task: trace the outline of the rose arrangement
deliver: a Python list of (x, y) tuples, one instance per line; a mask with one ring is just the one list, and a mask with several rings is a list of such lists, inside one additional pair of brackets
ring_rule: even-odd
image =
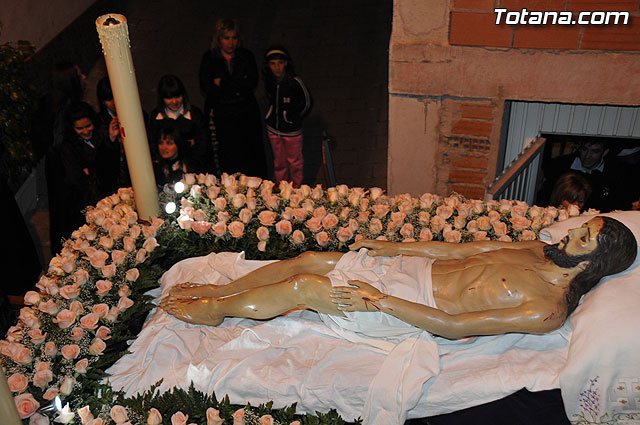
[[(31, 425), (47, 425), (49, 421), (42, 408), (59, 396), (68, 406), (55, 414), (61, 424), (78, 420), (84, 425), (160, 424), (169, 417), (172, 425), (220, 424), (224, 418), (236, 425), (247, 423), (267, 424), (294, 423), (295, 405), (284, 413), (272, 412), (266, 407), (240, 409), (191, 390), (187, 393), (176, 390), (175, 398), (202, 399), (198, 409), (184, 412), (175, 408), (183, 403), (158, 396), (153, 389), (141, 399), (128, 399), (102, 382), (104, 370), (126, 352), (126, 341), (137, 334), (131, 324), (143, 320), (152, 306), (144, 293), (157, 285), (157, 278), (171, 265), (182, 258), (212, 252), (245, 250), (248, 258), (286, 258), (307, 250), (347, 250), (349, 244), (363, 238), (382, 239), (401, 242), (437, 240), (455, 243), (488, 239), (513, 241), (535, 239), (541, 228), (579, 213), (576, 209), (541, 208), (517, 201), (488, 201), (468, 200), (456, 194), (447, 197), (425, 194), (418, 198), (407, 195), (387, 196), (382, 189), (350, 188), (344, 185), (324, 190), (321, 186), (295, 188), (283, 181), (277, 188), (273, 182), (243, 175), (200, 175), (186, 174), (182, 183), (184, 190), (177, 192), (173, 186), (166, 186), (161, 194), (161, 203), (168, 212), (172, 203), (176, 211), (146, 223), (139, 222), (134, 206), (132, 189), (124, 188), (87, 209), (86, 224), (74, 232), (50, 263), (48, 273), (42, 276), (36, 286), (38, 290), (26, 293), (17, 324), (9, 329), (6, 339), (0, 342), (0, 359), (21, 418)], [(323, 415), (301, 417), (302, 422), (323, 423)], [(337, 414), (329, 412), (326, 422), (343, 423)]]

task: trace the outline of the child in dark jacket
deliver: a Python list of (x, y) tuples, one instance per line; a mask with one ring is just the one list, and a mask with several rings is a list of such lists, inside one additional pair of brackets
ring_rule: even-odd
[(274, 153), (274, 167), (275, 181), (278, 182), (283, 180), (292, 182), (294, 187), (301, 187), (303, 176), (303, 160), (302, 149), (303, 145), (302, 124), (303, 117), (309, 112), (311, 105), (311, 97), (306, 87), (302, 81), (295, 73), (292, 59), (285, 48), (278, 46), (273, 46), (266, 51), (263, 67), (264, 84), (270, 104), (265, 118), (267, 133)]

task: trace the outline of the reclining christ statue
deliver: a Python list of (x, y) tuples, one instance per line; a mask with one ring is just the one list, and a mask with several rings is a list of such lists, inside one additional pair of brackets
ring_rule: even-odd
[[(606, 217), (595, 217), (579, 228), (572, 229), (560, 243), (551, 246), (539, 241), (513, 242), (485, 241), (456, 244), (435, 241), (403, 243), (364, 239), (351, 246), (352, 251), (345, 254), (336, 252), (307, 252), (295, 258), (268, 264), (226, 285), (200, 285), (184, 283), (172, 288), (168, 296), (161, 301), (160, 307), (178, 319), (195, 324), (218, 325), (226, 316), (268, 319), (297, 308), (309, 308), (339, 323), (358, 321), (371, 313), (353, 312), (381, 312), (394, 317), (410, 328), (418, 328), (449, 339), (516, 332), (523, 333), (546, 333), (560, 327), (579, 302), (580, 297), (596, 285), (604, 276), (624, 271), (636, 260), (637, 244), (632, 232), (617, 220)], [(360, 276), (375, 276), (368, 282), (360, 281)]]

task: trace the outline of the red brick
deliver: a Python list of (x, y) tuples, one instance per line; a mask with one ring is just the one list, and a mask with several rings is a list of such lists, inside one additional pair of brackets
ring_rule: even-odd
[(567, 10), (580, 12), (581, 11), (629, 11), (631, 12), (640, 10), (639, 2), (636, 0), (568, 0), (567, 6)]
[(574, 25), (569, 26), (551, 25), (522, 25), (515, 28), (513, 47), (518, 48), (560, 49), (578, 49), (580, 30), (580, 26)]
[(511, 47), (513, 29), (510, 26), (503, 23), (500, 25), (495, 25), (496, 13), (456, 12), (451, 12), (449, 40), (450, 44), (461, 45), (480, 46)]
[(580, 44), (580, 49), (601, 50), (640, 51), (640, 17), (636, 16), (632, 16), (628, 25), (608, 25), (604, 26), (590, 25), (585, 25)]
[(461, 114), (463, 118), (476, 119), (492, 120), (495, 107), (491, 105), (484, 105), (466, 104), (462, 104), (461, 107)]
[(500, 7), (505, 8), (509, 11), (519, 11), (525, 8), (529, 11), (564, 11), (565, 9), (566, 0), (502, 0)]
[(496, 1), (494, 0), (455, 0), (453, 8), (463, 9), (484, 10), (493, 11)]
[(484, 185), (487, 175), (487, 171), (475, 171), (459, 169), (454, 169), (450, 171), (448, 181), (452, 183), (456, 183), (477, 184)]
[(492, 127), (492, 123), (483, 121), (461, 120), (452, 126), (451, 134), (455, 134), (469, 136), (474, 136), (489, 137), (491, 133)]
[(488, 158), (484, 157), (472, 156), (467, 155), (454, 159), (450, 162), (452, 166), (460, 168), (464, 168), (481, 169), (486, 170), (488, 166)]
[(475, 199), (484, 200), (486, 195), (486, 189), (482, 186), (474, 186), (458, 184), (453, 184), (449, 186), (452, 192), (456, 192), (469, 199)]

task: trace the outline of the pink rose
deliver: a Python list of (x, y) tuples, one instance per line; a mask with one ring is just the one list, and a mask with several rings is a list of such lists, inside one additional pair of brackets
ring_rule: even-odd
[(245, 418), (244, 420), (245, 413), (244, 409), (240, 409), (235, 412), (234, 412), (232, 416), (233, 420), (233, 425), (245, 425)]
[(325, 207), (324, 206), (320, 206), (313, 211), (313, 217), (323, 218), (327, 215), (327, 211)]
[(446, 220), (450, 218), (454, 212), (452, 206), (442, 205), (436, 208), (436, 215), (440, 217), (444, 220)]
[(100, 318), (104, 318), (107, 314), (109, 310), (110, 306), (105, 303), (98, 303), (100, 304), (95, 304), (92, 308), (92, 312), (98, 316)]
[(142, 248), (146, 250), (147, 252), (152, 253), (157, 246), (159, 246), (159, 245), (155, 237), (149, 237), (151, 238), (147, 238), (143, 244)]
[(79, 341), (84, 337), (85, 331), (81, 327), (75, 326), (72, 330), (71, 338), (75, 341)]
[(338, 230), (336, 235), (338, 240), (343, 243), (347, 242), (348, 241), (352, 238), (353, 238), (353, 232), (350, 228), (346, 227), (340, 227)]
[(100, 268), (103, 277), (106, 278), (110, 278), (114, 276), (117, 270), (116, 265), (114, 264), (110, 264)]
[(445, 206), (448, 206), (454, 208), (458, 207), (461, 203), (460, 198), (459, 200), (458, 196), (453, 195), (453, 196), (446, 197), (443, 201)]
[(420, 224), (427, 225), (429, 224), (431, 217), (430, 213), (427, 211), (420, 211), (418, 214), (418, 220)]
[(58, 325), (61, 329), (65, 329), (69, 327), (75, 323), (77, 317), (76, 313), (72, 311), (67, 309), (62, 309), (64, 310), (60, 310), (56, 316), (57, 317), (51, 320)]
[(136, 263), (143, 263), (147, 258), (147, 253), (145, 249), (143, 248), (141, 248), (136, 254), (135, 259)]
[(530, 218), (534, 219), (537, 217), (542, 217), (544, 213), (544, 208), (537, 206), (533, 206), (529, 209), (528, 213)]
[(206, 192), (208, 198), (212, 200), (216, 199), (218, 196), (220, 192), (220, 187), (216, 186), (212, 186), (208, 188)]
[(441, 216), (439, 215), (435, 215), (437, 216), (432, 217), (430, 222), (431, 230), (434, 232), (438, 233), (442, 231), (444, 227), (445, 223), (445, 219)]
[(97, 329), (96, 333), (96, 337), (97, 337), (104, 341), (109, 340), (111, 337), (111, 331), (108, 327), (104, 326), (101, 326)]
[(266, 250), (267, 242), (265, 241), (259, 241), (257, 245), (257, 247), (258, 251), (263, 252), (267, 251)]
[(74, 344), (68, 344), (61, 347), (60, 351), (62, 355), (65, 359), (70, 360), (76, 359), (80, 352), (80, 348), (78, 345)]
[(542, 228), (543, 222), (543, 218), (540, 216), (536, 216), (536, 217), (532, 219), (531, 228), (534, 230), (539, 230)]
[(512, 210), (513, 204), (512, 206), (512, 201), (503, 199), (499, 201), (499, 206), (498, 208), (499, 212), (503, 213), (507, 213)]
[(60, 295), (64, 298), (69, 300), (72, 299), (77, 298), (79, 294), (81, 289), (79, 285), (76, 283), (70, 285), (66, 285), (60, 288)]
[(119, 240), (123, 237), (125, 232), (128, 229), (124, 226), (119, 224), (116, 224), (111, 227), (108, 231), (109, 232), (109, 236), (111, 237), (115, 240)]
[(420, 196), (420, 204), (421, 208), (428, 209), (431, 207), (436, 200), (437, 199), (436, 195), (434, 195), (430, 193), (426, 193)]
[(244, 232), (244, 225), (242, 222), (238, 221), (233, 221), (233, 222), (229, 224), (228, 230), (232, 237), (236, 238), (240, 238), (243, 236)]
[(46, 368), (38, 371), (34, 374), (32, 381), (34, 386), (43, 389), (53, 380), (53, 374), (50, 369)]
[(490, 230), (492, 226), (490, 218), (487, 216), (482, 216), (477, 219), (477, 227), (481, 230), (486, 231)]
[(307, 216), (308, 215), (308, 211), (306, 209), (302, 208), (294, 208), (292, 212), (293, 218), (294, 218), (299, 221), (300, 221), (304, 220)]
[(41, 298), (40, 294), (38, 292), (34, 291), (27, 291), (24, 297), (24, 304), (27, 305), (36, 305), (40, 302)]
[(96, 283), (97, 295), (106, 295), (111, 291), (112, 287), (112, 282), (107, 280), (98, 280)]
[(225, 209), (227, 205), (227, 201), (226, 198), (222, 197), (219, 197), (214, 200), (214, 204), (216, 208), (220, 210), (224, 210)]
[(267, 194), (269, 195), (264, 195), (262, 196), (266, 207), (272, 210), (275, 210), (279, 208), (280, 200), (280, 199), (277, 195), (271, 194)]
[(470, 220), (466, 225), (466, 230), (472, 233), (473, 233), (480, 230), (479, 229), (478, 221), (474, 219), (475, 220)]
[(526, 204), (518, 204), (514, 206), (513, 206), (511, 210), (511, 216), (514, 217), (525, 217), (527, 213), (528, 207)]
[(42, 397), (46, 400), (51, 400), (55, 399), (56, 396), (59, 396), (59, 391), (57, 387), (49, 387), (45, 392)]
[(316, 232), (320, 231), (322, 228), (322, 219), (319, 217), (312, 217), (305, 222), (305, 226), (311, 231), (315, 233)]
[(254, 197), (247, 197), (246, 205), (247, 207), (250, 211), (254, 211), (256, 209), (257, 205), (257, 199)]
[(239, 213), (238, 215), (240, 220), (244, 223), (246, 224), (250, 221), (252, 216), (252, 212), (248, 209), (247, 208), (243, 208)]
[(160, 425), (162, 422), (162, 417), (160, 413), (157, 409), (153, 408), (150, 408), (147, 420), (147, 425)]
[(259, 424), (262, 425), (274, 425), (274, 420), (272, 416), (270, 415), (264, 415), (259, 418)]
[(418, 237), (420, 241), (429, 241), (433, 239), (433, 234), (430, 229), (426, 228), (425, 228), (420, 231), (419, 237)]
[(502, 217), (502, 216), (498, 211), (492, 210), (486, 215), (488, 216), (490, 221), (492, 224), (497, 221), (500, 221)]
[(75, 384), (75, 379), (69, 376), (66, 376), (60, 386), (59, 392), (64, 395), (69, 395), (72, 391)]
[(258, 177), (247, 176), (246, 179), (246, 186), (250, 188), (255, 189), (259, 187), (262, 182), (262, 179)]
[(487, 240), (489, 239), (486, 231), (474, 231), (472, 233), (474, 241)]
[(153, 226), (143, 226), (142, 231), (143, 235), (145, 238), (154, 237), (156, 236), (157, 228), (157, 227)]
[(44, 333), (39, 329), (32, 329), (28, 331), (29, 338), (30, 337), (31, 338), (31, 342), (36, 345), (43, 343), (46, 338), (47, 333), (42, 334)]
[(210, 222), (204, 221), (195, 221), (192, 225), (192, 230), (201, 235), (205, 234), (208, 232), (212, 225)]
[(503, 235), (499, 237), (498, 240), (504, 242), (512, 242), (512, 238), (507, 235)]
[(462, 216), (458, 216), (454, 217), (454, 227), (457, 229), (464, 229), (466, 226), (466, 218)]
[(245, 205), (246, 201), (246, 197), (243, 193), (238, 193), (233, 196), (232, 200), (232, 204), (234, 208), (241, 208)]
[(59, 304), (55, 302), (53, 298), (49, 299), (50, 300), (39, 302), (41, 303), (37, 306), (39, 310), (50, 315), (54, 315), (58, 312), (59, 308)]
[(324, 247), (328, 245), (329, 241), (329, 235), (324, 231), (323, 231), (316, 234), (315, 239), (319, 246)]
[(127, 271), (125, 275), (126, 280), (130, 282), (135, 282), (139, 278), (140, 274), (139, 270), (136, 268), (132, 268)]
[(106, 236), (102, 236), (99, 240), (99, 244), (104, 248), (106, 249), (110, 249), (112, 248), (114, 244), (114, 240), (110, 237)]
[(97, 325), (100, 318), (97, 314), (93, 313), (89, 313), (81, 318), (80, 321), (80, 325), (83, 329), (88, 330), (93, 330), (97, 328)]
[(563, 209), (559, 209), (558, 211), (558, 215), (557, 217), (558, 221), (563, 221), (569, 218), (569, 214), (567, 210)]
[(87, 372), (88, 362), (88, 358), (87, 360), (86, 358), (79, 361), (75, 364), (74, 368), (77, 373), (83, 374)]
[(56, 346), (54, 342), (53, 341), (49, 341), (45, 343), (44, 351), (47, 356), (52, 357), (56, 355), (58, 351)]
[(118, 303), (117, 307), (119, 312), (123, 312), (127, 310), (129, 308), (134, 305), (133, 301), (127, 297), (121, 297), (118, 302)]
[(27, 389), (29, 383), (27, 378), (23, 374), (19, 373), (14, 373), (7, 378), (8, 385), (11, 392), (21, 393)]
[(221, 425), (225, 421), (219, 417), (219, 410), (209, 407), (206, 412), (207, 424), (208, 425)]
[(20, 309), (19, 320), (25, 324), (29, 328), (40, 328), (40, 322), (37, 316), (32, 308), (28, 307), (24, 307)]
[(80, 301), (76, 300), (74, 301), (72, 301), (69, 306), (69, 310), (73, 312), (77, 315), (85, 311), (82, 303)]
[(118, 319), (117, 318), (119, 314), (119, 312), (118, 308), (114, 306), (113, 308), (112, 306), (109, 312), (105, 317), (105, 320), (112, 322), (113, 322)]
[(187, 425), (188, 415), (185, 415), (181, 412), (177, 412), (171, 416), (171, 424), (174, 425)]
[(92, 343), (89, 347), (89, 354), (94, 355), (102, 355), (103, 352), (106, 347), (106, 344), (99, 338), (95, 338)]
[(312, 199), (317, 200), (321, 199), (323, 197), (324, 193), (324, 192), (321, 185), (319, 184), (318, 184), (311, 190), (311, 194), (310, 195)]
[(227, 226), (225, 222), (219, 221), (213, 226), (213, 232), (216, 236), (221, 237), (225, 235), (227, 230)]
[(277, 216), (276, 215), (273, 211), (264, 210), (258, 214), (258, 219), (263, 226), (270, 226), (274, 224)]
[(372, 211), (377, 218), (381, 219), (385, 217), (389, 212), (389, 207), (388, 205), (380, 204), (376, 204), (371, 207)]
[(413, 238), (414, 234), (414, 227), (413, 225), (409, 223), (405, 223), (401, 228), (400, 230), (400, 234), (405, 238)]
[(116, 405), (111, 408), (110, 412), (110, 416), (114, 421), (117, 424), (121, 424), (129, 420), (128, 415), (125, 408), (120, 405)]
[(30, 349), (22, 345), (23, 344), (14, 343), (14, 349), (11, 356), (12, 360), (19, 364), (24, 365), (31, 363), (32, 359), (32, 354)]
[(141, 226), (136, 224), (136, 225), (131, 226), (131, 227), (129, 230), (129, 238), (137, 239), (138, 237), (142, 232)]
[(458, 243), (461, 242), (461, 232), (456, 230), (453, 230), (449, 231), (444, 231), (443, 233), (443, 237), (446, 242), (454, 243)]
[(89, 406), (87, 405), (77, 410), (77, 413), (80, 418), (83, 425), (85, 425), (90, 421), (94, 419), (94, 417), (91, 412)]
[(196, 184), (197, 185), (193, 185), (190, 190), (190, 196), (194, 198), (201, 196), (202, 192), (202, 188), (201, 186)]
[(127, 253), (121, 250), (113, 250), (111, 253), (112, 263), (116, 265), (117, 266), (123, 264), (125, 259), (126, 259)]
[(256, 235), (259, 241), (266, 241), (269, 237), (269, 231), (266, 227), (262, 226), (256, 230)]
[(286, 220), (282, 220), (277, 223), (276, 224), (275, 229), (276, 227), (276, 232), (281, 235), (288, 235), (292, 233), (292, 225), (290, 221)]
[(506, 235), (508, 229), (506, 223), (499, 221), (497, 221), (492, 224), (495, 236), (502, 236)]
[(324, 228), (328, 230), (333, 228), (337, 226), (339, 221), (338, 217), (334, 214), (330, 213), (330, 214), (325, 215), (322, 220), (322, 224)]
[(531, 230), (523, 230), (518, 239), (521, 241), (537, 240), (536, 239), (536, 233)]
[(302, 244), (305, 240), (305, 236), (303, 232), (299, 230), (295, 230), (292, 234), (291, 239), (295, 244)]
[(25, 419), (30, 417), (37, 411), (40, 406), (40, 403), (34, 399), (34, 397), (29, 393), (25, 393), (14, 397), (14, 401), (19, 415), (21, 419)]
[(512, 225), (513, 229), (517, 230), (518, 231), (522, 231), (529, 228), (531, 224), (530, 220), (522, 216), (513, 216), (510, 218), (510, 222)]
[(359, 212), (358, 213), (356, 219), (358, 222), (363, 224), (367, 223), (368, 219), (369, 219), (370, 211), (361, 211)]
[(132, 237), (124, 237), (123, 240), (123, 249), (127, 252), (131, 252), (135, 250), (136, 248), (136, 241), (137, 240)]
[(383, 228), (383, 225), (380, 219), (376, 218), (372, 218), (370, 222), (369, 223), (369, 231), (373, 234), (371, 235), (376, 235), (382, 232)]

